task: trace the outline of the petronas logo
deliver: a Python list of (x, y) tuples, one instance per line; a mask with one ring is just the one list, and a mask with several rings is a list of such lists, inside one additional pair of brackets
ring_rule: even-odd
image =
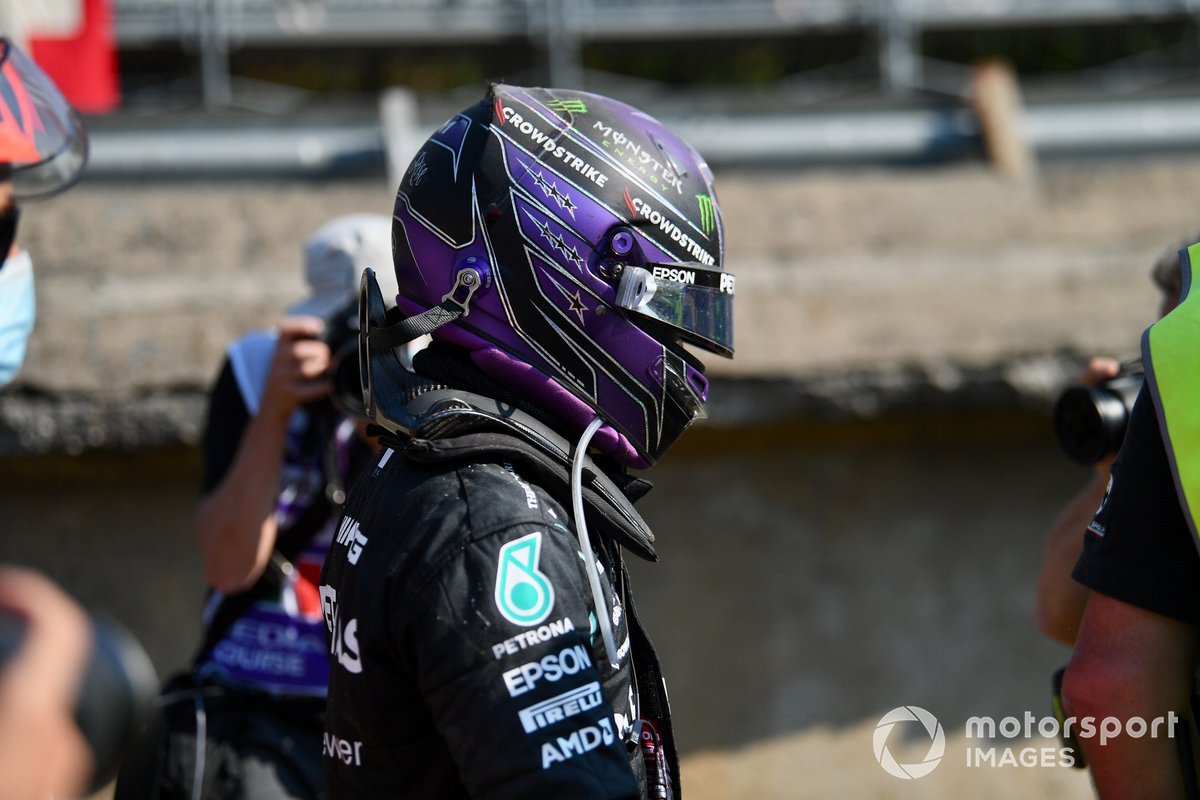
[(707, 194), (695, 195), (698, 202), (700, 213), (700, 224), (706, 236), (710, 237), (714, 231), (716, 226), (716, 221), (714, 205), (711, 197)]
[(550, 615), (554, 605), (554, 590), (552, 585), (538, 568), (542, 541), (542, 532), (536, 532), (505, 544), (500, 550), (496, 577), (495, 600), (497, 608), (503, 617), (514, 624), (524, 627), (529, 627), (540, 624)]
[(551, 100), (546, 103), (547, 107), (557, 111), (561, 111), (570, 113), (585, 114), (588, 110), (584, 100), (577, 99), (555, 99)]

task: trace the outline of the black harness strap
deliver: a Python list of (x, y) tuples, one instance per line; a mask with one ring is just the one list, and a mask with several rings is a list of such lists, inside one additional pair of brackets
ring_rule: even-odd
[(465, 312), (463, 305), (452, 299), (446, 299), (439, 305), (385, 327), (370, 328), (368, 340), (372, 349), (390, 350), (404, 345), (462, 317)]
[[(564, 464), (528, 442), (508, 433), (491, 431), (478, 431), (444, 439), (412, 439), (388, 442), (412, 461), (428, 463), (470, 459), (502, 464), (508, 461), (518, 462), (553, 496), (566, 507), (570, 508), (570, 476)], [(628, 480), (628, 489), (622, 488), (597, 468), (585, 469), (582, 489), (586, 511), (591, 512), (602, 536), (609, 538), (645, 560), (658, 561), (653, 534), (627, 498), (627, 492), (636, 496), (645, 493), (648, 483), (638, 479)], [(616, 476), (624, 481), (628, 476)]]

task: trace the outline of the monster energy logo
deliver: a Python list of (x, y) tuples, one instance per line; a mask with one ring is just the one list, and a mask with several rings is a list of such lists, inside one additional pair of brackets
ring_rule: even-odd
[(552, 585), (538, 568), (542, 538), (542, 532), (536, 532), (503, 545), (499, 554), (496, 579), (495, 600), (497, 608), (505, 619), (519, 626), (528, 627), (540, 624), (550, 615), (554, 605), (554, 590)]
[(576, 99), (556, 99), (547, 101), (546, 105), (553, 110), (574, 113), (583, 114), (587, 113), (587, 106), (583, 100), (575, 98)]
[(710, 236), (715, 229), (716, 221), (714, 207), (712, 198), (706, 194), (696, 195), (698, 203), (701, 217), (700, 222), (702, 228), (706, 236)]

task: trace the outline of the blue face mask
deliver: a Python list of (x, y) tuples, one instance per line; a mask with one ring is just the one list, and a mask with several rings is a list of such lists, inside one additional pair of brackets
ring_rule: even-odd
[(0, 386), (7, 384), (14, 379), (24, 360), (27, 341), (34, 327), (35, 315), (35, 297), (32, 260), (27, 251), (22, 251), (17, 255), (6, 258), (0, 268)]

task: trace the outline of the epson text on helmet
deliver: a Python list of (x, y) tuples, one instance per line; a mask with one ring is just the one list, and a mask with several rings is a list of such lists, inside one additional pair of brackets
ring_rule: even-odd
[(506, 122), (513, 125), (532, 142), (535, 147), (540, 147), (548, 156), (561, 161), (568, 167), (594, 183), (597, 187), (604, 188), (609, 176), (590, 164), (563, 145), (557, 144), (556, 138), (525, 119), (520, 113), (505, 105), (503, 109), (503, 116)]
[(680, 229), (675, 223), (642, 199), (634, 196), (631, 200), (633, 211), (639, 216), (648, 220), (666, 234), (697, 261), (710, 267), (715, 263), (715, 259), (698, 243)]
[(694, 285), (696, 281), (696, 273), (692, 270), (683, 269), (660, 266), (654, 266), (653, 271), (654, 279)]

